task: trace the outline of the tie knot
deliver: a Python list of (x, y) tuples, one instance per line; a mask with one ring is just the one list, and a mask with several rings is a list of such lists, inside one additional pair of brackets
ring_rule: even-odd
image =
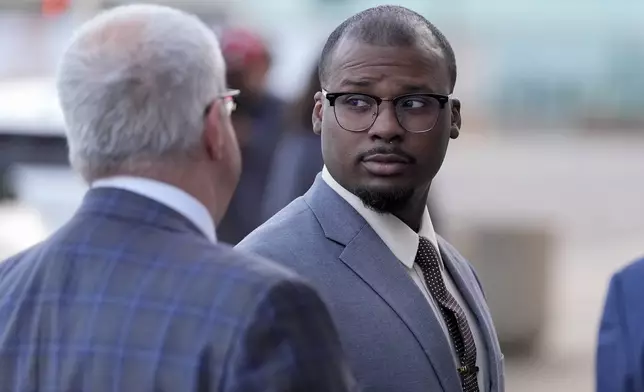
[(419, 244), (415, 261), (423, 268), (427, 268), (430, 264), (434, 268), (439, 267), (440, 263), (439, 261), (440, 259), (438, 252), (435, 247), (430, 240), (424, 237), (420, 236), (419, 239)]
[(424, 237), (420, 236), (419, 237), (419, 244), (417, 256), (418, 255), (422, 253), (427, 253), (433, 255), (438, 255), (438, 252), (436, 248), (432, 242), (428, 239)]
[(419, 236), (419, 241), (422, 246), (428, 246), (433, 248), (433, 245), (430, 240), (425, 237)]

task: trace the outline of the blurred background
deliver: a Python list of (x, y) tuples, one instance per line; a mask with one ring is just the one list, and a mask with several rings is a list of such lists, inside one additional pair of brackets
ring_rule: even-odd
[[(508, 391), (592, 391), (596, 332), (608, 279), (613, 272), (644, 253), (644, 17), (644, 2), (633, 0), (520, 0), (395, 1), (423, 14), (446, 34), (456, 51), (459, 74), (456, 91), (463, 104), (464, 125), (460, 138), (452, 142), (444, 167), (435, 182), (428, 202), (439, 230), (477, 266), (505, 349)], [(306, 190), (321, 167), (319, 141), (310, 130), (310, 112), (317, 81), (312, 77), (316, 58), (329, 32), (345, 18), (367, 7), (388, 2), (360, 0), (236, 0), (225, 1), (167, 0), (160, 2), (196, 13), (218, 33), (229, 68), (229, 84), (244, 91), (234, 120), (242, 147), (245, 171), (238, 192), (217, 235), (233, 244), (273, 213)], [(52, 232), (76, 210), (86, 186), (68, 169), (63, 127), (53, 82), (58, 57), (74, 28), (101, 9), (129, 2), (113, 0), (0, 0), (0, 259), (25, 248)]]

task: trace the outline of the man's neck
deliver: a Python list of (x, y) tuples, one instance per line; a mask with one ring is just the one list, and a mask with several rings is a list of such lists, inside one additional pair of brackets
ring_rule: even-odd
[(421, 225), (423, 212), (422, 208), (421, 210), (414, 209), (413, 212), (411, 209), (407, 209), (403, 211), (392, 212), (392, 214), (402, 221), (414, 231), (419, 232)]
[(207, 208), (210, 215), (214, 218), (218, 216), (212, 208), (216, 199), (210, 187), (204, 186), (209, 182), (201, 180), (200, 176), (196, 174), (200, 170), (193, 170), (173, 168), (166, 170), (143, 170), (121, 171), (113, 173), (105, 177), (116, 177), (120, 176), (137, 177), (156, 181), (170, 185), (185, 192)]
[(405, 207), (399, 210), (390, 212), (408, 226), (414, 231), (418, 233), (421, 227), (423, 214), (427, 205), (427, 192), (422, 192), (418, 197), (416, 192), (406, 204)]

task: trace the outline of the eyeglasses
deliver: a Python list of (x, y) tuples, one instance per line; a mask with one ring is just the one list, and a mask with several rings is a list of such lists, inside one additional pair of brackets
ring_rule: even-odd
[(343, 129), (353, 132), (362, 132), (371, 128), (378, 117), (381, 103), (387, 101), (392, 102), (399, 125), (408, 132), (415, 133), (427, 132), (433, 129), (437, 122), (441, 111), (450, 99), (450, 95), (428, 93), (410, 94), (403, 95), (390, 99), (385, 99), (367, 94), (347, 92), (333, 93), (322, 90), (323, 95), (334, 109), (335, 116), (338, 123)]
[[(240, 90), (234, 90), (229, 90), (222, 94), (215, 97), (214, 100), (223, 100), (224, 104), (224, 109), (229, 117), (236, 109), (236, 103), (234, 98), (240, 94)], [(211, 103), (206, 106), (205, 110), (204, 115), (207, 116), (211, 109), (214, 103)]]
[(226, 111), (229, 116), (235, 111), (237, 106), (234, 97), (238, 96), (240, 94), (240, 90), (228, 90), (227, 92), (217, 97), (217, 99), (222, 99), (224, 102), (224, 107)]

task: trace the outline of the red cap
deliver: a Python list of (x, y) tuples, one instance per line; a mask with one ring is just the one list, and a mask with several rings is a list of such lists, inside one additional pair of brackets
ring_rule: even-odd
[(268, 51), (266, 46), (260, 36), (248, 30), (237, 28), (224, 30), (221, 35), (220, 46), (226, 62), (229, 67), (244, 67), (253, 62), (268, 56)]

